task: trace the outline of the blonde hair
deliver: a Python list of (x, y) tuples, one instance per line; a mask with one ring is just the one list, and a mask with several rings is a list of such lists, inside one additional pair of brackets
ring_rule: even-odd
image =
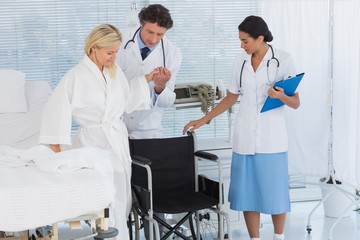
[[(122, 41), (122, 37), (120, 31), (114, 26), (110, 24), (101, 24), (92, 29), (92, 30), (88, 35), (85, 40), (84, 49), (84, 51), (89, 57), (92, 52), (92, 47), (95, 46), (100, 49), (100, 48), (104, 48), (109, 47), (117, 43)], [(116, 75), (116, 70), (115, 63), (110, 67), (108, 67), (109, 72), (112, 77)]]

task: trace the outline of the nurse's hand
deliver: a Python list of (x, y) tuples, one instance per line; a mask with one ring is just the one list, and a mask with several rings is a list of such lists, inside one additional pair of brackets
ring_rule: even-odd
[(275, 90), (272, 86), (268, 91), (268, 95), (272, 98), (276, 98), (283, 102), (286, 105), (291, 108), (296, 109), (300, 106), (300, 102), (299, 95), (297, 92), (292, 95), (293, 96), (288, 96), (284, 93), (284, 89), (280, 87), (275, 87)]
[(277, 87), (274, 88), (274, 87), (269, 88), (268, 93), (269, 97), (274, 98), (276, 98), (282, 100), (282, 99), (285, 95), (284, 90), (283, 88), (277, 86)]
[(201, 119), (191, 121), (187, 124), (186, 124), (183, 129), (183, 133), (184, 135), (187, 131), (191, 132), (195, 132), (194, 131), (199, 128), (206, 123), (208, 122), (203, 118), (199, 118)]
[(166, 85), (166, 83), (170, 80), (171, 76), (171, 71), (163, 67), (157, 67), (158, 73), (154, 75), (154, 83), (155, 91), (158, 95), (159, 94), (165, 89)]

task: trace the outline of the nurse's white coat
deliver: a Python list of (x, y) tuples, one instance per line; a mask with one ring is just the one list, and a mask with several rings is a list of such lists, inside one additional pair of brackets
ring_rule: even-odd
[[(251, 64), (251, 55), (247, 54), (245, 51), (237, 56), (234, 62), (231, 82), (228, 90), (232, 93), (239, 94), (240, 86), (240, 75), (242, 64), (246, 59), (242, 75), (242, 81), (243, 95), (239, 95), (239, 109), (234, 127), (233, 138), (233, 151), (240, 154), (271, 153), (284, 152), (288, 150), (288, 139), (286, 125), (285, 115), (283, 106), (266, 112), (259, 113), (268, 95), (266, 91), (276, 82), (296, 75), (295, 67), (291, 55), (283, 51), (274, 48), (274, 55), (280, 63), (277, 71), (277, 63), (274, 59), (270, 60), (272, 56), (270, 47), (255, 73)], [(269, 68), (267, 68), (267, 63), (270, 59)], [(267, 72), (269, 70), (269, 78)]]

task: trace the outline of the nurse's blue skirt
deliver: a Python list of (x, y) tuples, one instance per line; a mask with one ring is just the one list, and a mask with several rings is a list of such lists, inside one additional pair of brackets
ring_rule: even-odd
[(287, 152), (271, 154), (242, 155), (233, 152), (231, 168), (231, 179), (228, 199), (229, 199), (231, 209), (239, 211), (253, 211), (268, 214), (280, 214), (286, 212), (290, 212), (289, 181), (288, 176), (288, 159)]

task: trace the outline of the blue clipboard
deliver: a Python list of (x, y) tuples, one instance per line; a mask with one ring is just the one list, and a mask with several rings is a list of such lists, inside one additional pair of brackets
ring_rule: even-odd
[[(301, 73), (299, 74), (298, 74), (294, 77), (280, 81), (276, 82), (273, 87), (279, 86), (280, 87), (284, 89), (284, 93), (289, 96), (292, 96), (295, 92), (297, 88), (305, 73)], [(274, 98), (271, 98), (268, 96), (260, 112), (264, 112), (284, 105), (284, 103), (278, 99)]]

